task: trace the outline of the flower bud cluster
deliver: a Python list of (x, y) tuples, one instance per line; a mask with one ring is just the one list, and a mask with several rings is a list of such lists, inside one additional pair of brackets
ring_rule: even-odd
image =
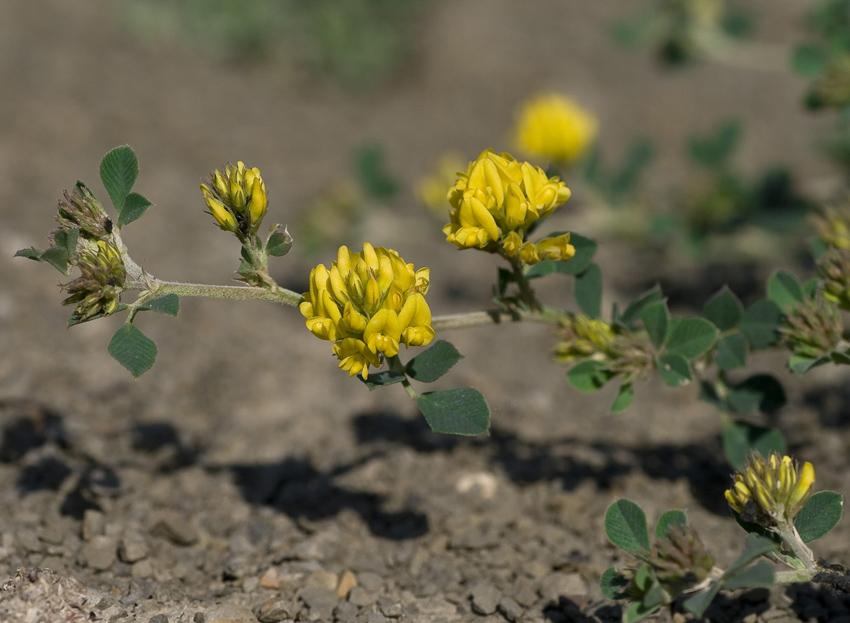
[(784, 316), (784, 326), (780, 327), (779, 331), (783, 336), (785, 341), (795, 355), (816, 359), (828, 354), (838, 346), (842, 339), (843, 325), (838, 308), (834, 302), (826, 299), (824, 295), (817, 295), (798, 304)]
[[(638, 553), (637, 558), (644, 562), (653, 572), (660, 584), (671, 600), (707, 578), (712, 570), (716, 559), (709, 554), (699, 536), (692, 527), (685, 525), (675, 525), (670, 527), (664, 537), (657, 541), (651, 552)], [(640, 588), (635, 581), (635, 569), (627, 569), (624, 574), (630, 581), (628, 591), (633, 599), (641, 600), (643, 596)]]
[(486, 150), (474, 161), (469, 163), (466, 173), (460, 173), (454, 186), (449, 190), (450, 222), (442, 228), (448, 240), (460, 248), (478, 248), (512, 257), (519, 256), (526, 264), (533, 264), (543, 259), (568, 260), (575, 254), (575, 248), (569, 244), (569, 234), (562, 234), (535, 244), (524, 240), (530, 227), (539, 220), (547, 217), (570, 197), (570, 191), (558, 177), (549, 178), (543, 170), (526, 162), (520, 163), (507, 153), (497, 154), (491, 150)]
[(780, 524), (793, 524), (793, 520), (803, 507), (810, 496), (815, 479), (814, 469), (811, 463), (805, 462), (801, 469), (791, 457), (774, 452), (766, 459), (755, 450), (743, 468), (733, 475), (733, 484), (724, 494), (731, 508), (740, 515), (742, 520), (760, 525), (766, 528), (774, 528)]
[(817, 269), (819, 276), (823, 282), (823, 297), (827, 300), (846, 310), (850, 310), (850, 248), (831, 247), (817, 260)]
[(850, 103), (850, 57), (842, 56), (830, 65), (815, 87), (814, 94), (819, 105), (840, 109)]
[(621, 377), (624, 382), (630, 382), (636, 378), (648, 375), (654, 368), (653, 350), (646, 334), (629, 332), (621, 327), (617, 329), (600, 319), (592, 319), (582, 314), (572, 316), (566, 316), (560, 320), (560, 341), (555, 348), (555, 358), (561, 362), (570, 363), (580, 359), (591, 359), (602, 362), (610, 372)]
[(401, 343), (408, 347), (427, 345), (436, 334), (431, 327), (431, 311), (424, 297), (430, 284), (428, 267), (415, 270), (412, 264), (406, 264), (397, 252), (365, 243), (362, 253), (353, 253), (345, 246), (340, 247), (337, 259), (328, 270), (323, 264), (318, 266), (310, 272), (310, 291), (305, 294), (299, 310), (307, 318), (306, 327), (317, 337), (333, 342), (333, 351), (339, 360), (339, 367), (353, 376), (361, 372), (364, 379), (368, 378), (368, 366), (379, 367), (384, 357), (397, 356)]
[(110, 243), (104, 240), (98, 240), (94, 249), (86, 248), (77, 255), (77, 264), (82, 276), (62, 286), (70, 295), (63, 301), (63, 305), (75, 305), (75, 313), (81, 322), (97, 315), (108, 315), (117, 310), (126, 281), (126, 272), (121, 253)]
[(567, 316), (561, 319), (560, 324), (561, 328), (560, 335), (562, 340), (555, 348), (556, 359), (566, 363), (600, 354), (604, 355), (615, 340), (615, 334), (611, 326), (599, 319), (592, 319), (582, 314), (578, 314), (574, 316)]
[(268, 202), (265, 186), (258, 168), (247, 169), (243, 162), (239, 161), (236, 166), (228, 164), (223, 167), (223, 173), (215, 170), (208, 183), (201, 184), (201, 190), (210, 213), (221, 228), (245, 238), (255, 235), (267, 210)]
[(101, 204), (88, 189), (84, 184), (78, 183), (70, 194), (66, 189), (63, 193), (63, 198), (59, 200), (58, 207), (57, 221), (62, 229), (78, 228), (84, 236), (100, 239), (111, 233), (112, 224)]
[(568, 98), (555, 94), (542, 94), (531, 99), (524, 104), (519, 114), (515, 131), (515, 143), (519, 149), (536, 158), (547, 159), (561, 163), (569, 163), (583, 155), (596, 137), (598, 123), (595, 117)]

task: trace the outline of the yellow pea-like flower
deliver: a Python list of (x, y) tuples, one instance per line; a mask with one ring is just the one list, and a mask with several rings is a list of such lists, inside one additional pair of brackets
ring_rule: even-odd
[(519, 256), (525, 264), (540, 262), (541, 257), (560, 257), (563, 261), (574, 255), (567, 248), (568, 239), (544, 244), (542, 247), (526, 246), (526, 233), (538, 220), (549, 216), (570, 197), (570, 191), (558, 177), (551, 178), (541, 169), (527, 162), (520, 163), (507, 153), (497, 154), (491, 150), (486, 150), (475, 160), (470, 162), (465, 173), (458, 174), (458, 179), (447, 195), (450, 206), (450, 221), (442, 228), (448, 240), (460, 248), (478, 248), (493, 252), (503, 252), (508, 257)]
[(812, 486), (815, 480), (814, 467), (807, 461), (799, 471), (791, 457), (773, 453), (767, 458), (762, 457), (758, 452), (754, 452), (742, 470), (735, 474), (732, 487), (725, 492), (725, 496), (732, 509), (741, 514), (743, 519), (757, 523), (770, 529), (781, 523), (791, 523), (803, 507), (811, 493)]
[(583, 155), (595, 139), (598, 125), (595, 117), (568, 98), (555, 94), (543, 94), (534, 97), (526, 102), (519, 112), (515, 129), (515, 142), (520, 150), (534, 157), (566, 163), (570, 163)]
[(258, 168), (246, 169), (244, 163), (239, 161), (236, 166), (228, 164), (223, 167), (223, 171), (215, 170), (207, 183), (200, 185), (206, 204), (216, 221), (222, 229), (235, 233), (242, 238), (255, 235), (268, 208), (268, 199), (265, 186)]
[(395, 251), (365, 243), (362, 253), (355, 253), (343, 246), (329, 269), (321, 264), (311, 271), (309, 292), (305, 293), (300, 309), (309, 330), (318, 337), (334, 342), (333, 351), (340, 362), (339, 366), (351, 375), (360, 374), (367, 379), (369, 366), (379, 367), (385, 357), (393, 357), (398, 355), (400, 344), (419, 346), (428, 344), (434, 337), (430, 310), (424, 296), (430, 286), (430, 271), (426, 268), (415, 270), (413, 264), (407, 264)]

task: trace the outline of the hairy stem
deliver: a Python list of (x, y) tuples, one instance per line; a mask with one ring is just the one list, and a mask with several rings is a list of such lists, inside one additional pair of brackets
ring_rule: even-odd
[(532, 311), (514, 310), (510, 312), (495, 310), (491, 310), (454, 314), (437, 316), (432, 319), (431, 326), (436, 331), (471, 327), (521, 321), (535, 322), (544, 324), (557, 325), (559, 316), (555, 310), (544, 308), (538, 311)]
[(263, 300), (277, 302), (296, 307), (304, 300), (302, 295), (293, 291), (283, 288), (274, 291), (264, 288), (248, 286), (230, 286), (184, 283), (163, 281), (156, 279), (150, 279), (151, 284), (150, 291), (156, 296), (162, 296), (168, 294), (175, 294), (179, 296), (188, 296), (240, 300)]

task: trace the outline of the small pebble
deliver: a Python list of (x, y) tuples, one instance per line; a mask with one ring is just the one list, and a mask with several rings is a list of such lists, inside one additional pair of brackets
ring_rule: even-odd
[(157, 514), (150, 524), (149, 531), (152, 535), (167, 539), (177, 545), (185, 546), (194, 544), (198, 539), (198, 535), (196, 531), (188, 522), (184, 517), (172, 511), (167, 511)]
[(373, 604), (377, 601), (377, 595), (369, 592), (360, 586), (354, 586), (349, 592), (348, 597), (348, 601), (359, 607), (364, 607)]
[(540, 586), (540, 593), (543, 598), (553, 602), (558, 602), (561, 596), (567, 597), (575, 600), (576, 597), (586, 597), (588, 593), (587, 587), (584, 581), (579, 574), (575, 573), (568, 574), (564, 573), (553, 573), (542, 580)]
[(318, 569), (310, 574), (306, 579), (304, 584), (305, 588), (319, 588), (336, 591), (338, 584), (338, 579), (336, 574), (322, 569)]
[(472, 610), (478, 614), (487, 615), (494, 614), (502, 596), (501, 592), (488, 582), (484, 582), (477, 585), (473, 590), (471, 594), (472, 606)]
[(159, 614), (154, 616), (149, 619), (149, 623), (168, 623), (168, 617), (163, 614)]
[(93, 536), (90, 541), (83, 546), (82, 552), (86, 565), (91, 568), (98, 571), (106, 570), (114, 564), (117, 558), (117, 545), (115, 537), (101, 536)]
[(269, 567), (263, 574), (260, 579), (260, 586), (267, 589), (276, 590), (280, 588), (280, 582), (278, 577), (277, 570), (273, 567)]
[(81, 536), (84, 541), (89, 541), (96, 536), (102, 535), (104, 533), (106, 521), (105, 516), (99, 511), (92, 509), (86, 509), (84, 513), (83, 520), (81, 526)]
[(215, 606), (206, 612), (206, 623), (257, 623), (257, 619), (247, 607), (236, 604), (226, 604), (228, 603)]
[(337, 592), (337, 596), (341, 599), (346, 599), (351, 589), (357, 585), (357, 579), (354, 573), (349, 570), (345, 570), (340, 576), (339, 583), (336, 590)]
[(515, 601), (512, 598), (505, 596), (499, 602), (497, 609), (508, 621), (512, 623), (518, 620), (523, 615), (523, 608)]
[(367, 591), (371, 592), (375, 592), (379, 591), (383, 584), (383, 578), (379, 575), (375, 573), (366, 571), (357, 575), (357, 584)]
[(134, 563), (145, 558), (149, 555), (149, 548), (143, 536), (136, 533), (129, 533), (124, 535), (120, 542), (118, 553), (119, 557), (123, 562), (130, 563)]
[(204, 613), (200, 611), (198, 611), (194, 614), (193, 619), (193, 623), (206, 623), (206, 619)]
[(131, 572), (131, 576), (136, 579), (143, 579), (150, 578), (153, 574), (154, 569), (152, 563), (147, 560), (142, 560), (132, 565)]
[(298, 612), (298, 606), (291, 600), (273, 597), (264, 602), (256, 611), (257, 619), (262, 623), (276, 623), (288, 619), (294, 619)]
[(357, 606), (352, 603), (347, 601), (343, 601), (336, 606), (333, 611), (334, 620), (338, 623), (354, 623), (359, 610)]

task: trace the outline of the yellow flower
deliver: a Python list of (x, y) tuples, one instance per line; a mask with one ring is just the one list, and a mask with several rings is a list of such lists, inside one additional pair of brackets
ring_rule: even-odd
[(527, 101), (523, 106), (519, 114), (515, 131), (515, 143), (519, 149), (535, 157), (568, 163), (580, 157), (594, 141), (597, 131), (597, 119), (568, 98), (555, 94), (541, 94)]
[(337, 259), (328, 270), (323, 264), (312, 270), (310, 276), (310, 291), (305, 294), (299, 309), (306, 319), (306, 326), (316, 337), (334, 342), (333, 351), (340, 361), (339, 367), (348, 371), (351, 376), (361, 373), (364, 379), (368, 378), (369, 366), (379, 367), (384, 357), (392, 357), (398, 355), (400, 344), (419, 346), (428, 344), (435, 334), (431, 326), (431, 312), (424, 297), (430, 286), (430, 271), (426, 267), (415, 271), (412, 264), (407, 264), (395, 251), (365, 243), (362, 253), (353, 253), (345, 246), (340, 247)]
[(217, 170), (211, 175), (209, 182), (200, 186), (206, 204), (217, 223), (223, 229), (244, 237), (255, 235), (267, 210), (268, 202), (265, 186), (258, 168), (247, 169), (241, 160), (235, 166), (228, 164), (223, 167), (224, 175)]
[(770, 528), (781, 522), (792, 522), (808, 500), (815, 480), (814, 469), (811, 463), (805, 462), (800, 470), (791, 457), (774, 452), (766, 459), (754, 451), (743, 468), (734, 475), (733, 485), (724, 494), (731, 508), (741, 515), (742, 519)]
[(460, 248), (479, 248), (494, 252), (507, 244), (506, 253), (516, 254), (527, 231), (537, 220), (547, 217), (570, 197), (570, 191), (558, 177), (549, 178), (543, 170), (526, 162), (520, 163), (507, 153), (497, 154), (488, 148), (475, 161), (470, 162), (465, 173), (460, 173), (456, 182), (448, 194), (450, 222), (442, 228), (448, 240)]

